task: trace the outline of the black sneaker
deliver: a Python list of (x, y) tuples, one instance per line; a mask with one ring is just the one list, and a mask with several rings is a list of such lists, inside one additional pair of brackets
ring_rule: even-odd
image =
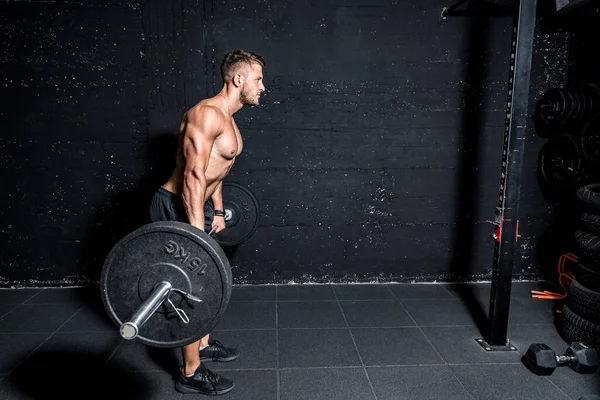
[(202, 363), (195, 372), (193, 376), (189, 377), (185, 376), (182, 371), (176, 385), (176, 390), (182, 393), (199, 393), (205, 395), (221, 395), (227, 393), (233, 389), (234, 385), (233, 381), (223, 377), (218, 374), (206, 369)]
[(226, 348), (223, 344), (216, 340), (210, 340), (208, 346), (200, 351), (200, 356), (201, 362), (211, 361), (218, 362), (227, 362), (232, 361), (239, 357), (239, 350), (232, 348)]

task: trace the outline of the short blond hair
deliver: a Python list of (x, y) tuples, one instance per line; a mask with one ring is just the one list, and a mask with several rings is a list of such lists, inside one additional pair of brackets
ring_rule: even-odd
[(264, 58), (256, 53), (240, 49), (238, 49), (226, 53), (221, 63), (221, 75), (224, 82), (226, 83), (230, 82), (234, 74), (235, 69), (242, 63), (246, 63), (249, 65), (256, 63), (263, 67), (266, 65)]

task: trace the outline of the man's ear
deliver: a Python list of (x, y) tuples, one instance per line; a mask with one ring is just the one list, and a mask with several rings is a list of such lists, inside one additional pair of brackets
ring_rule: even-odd
[(234, 86), (238, 87), (242, 86), (243, 82), (243, 76), (240, 74), (235, 74), (232, 80)]

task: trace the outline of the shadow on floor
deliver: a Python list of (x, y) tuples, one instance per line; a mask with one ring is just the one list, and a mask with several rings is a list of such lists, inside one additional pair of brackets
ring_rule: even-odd
[(114, 366), (104, 365), (104, 360), (92, 354), (88, 354), (61, 350), (36, 353), (27, 359), (26, 367), (18, 368), (6, 379), (6, 383), (11, 384), (22, 393), (33, 399), (43, 399), (58, 398), (63, 400), (78, 399), (120, 399), (141, 400), (151, 397), (152, 385), (147, 375), (130, 373), (131, 369), (124, 365)]

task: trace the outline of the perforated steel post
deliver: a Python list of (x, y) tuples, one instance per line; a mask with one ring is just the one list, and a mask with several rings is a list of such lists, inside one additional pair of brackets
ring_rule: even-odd
[(528, 117), (529, 92), (537, 0), (518, 1), (518, 10), (514, 18), (509, 77), (509, 87), (506, 114), (498, 206), (496, 210), (497, 224), (495, 231), (495, 245), (489, 313), (489, 329), (485, 334), (486, 350), (502, 349), (515, 350), (507, 340), (507, 333), (514, 257), (518, 247), (519, 207), (525, 138)]

